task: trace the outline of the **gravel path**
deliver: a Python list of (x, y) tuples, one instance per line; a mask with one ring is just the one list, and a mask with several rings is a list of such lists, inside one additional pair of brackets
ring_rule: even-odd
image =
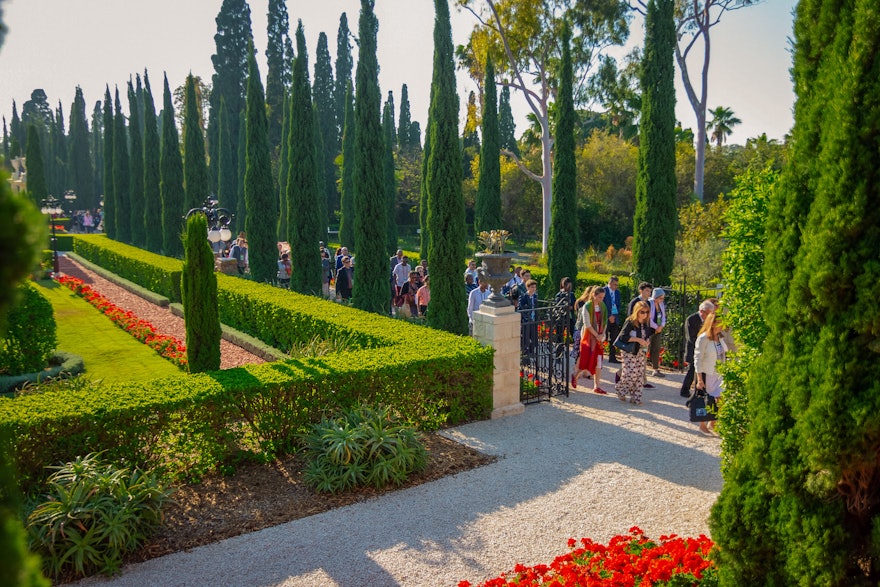
[(523, 415), (469, 424), (444, 431), (448, 437), (502, 458), (490, 465), (357, 504), (184, 552), (126, 567), (121, 575), (112, 579), (86, 579), (77, 585), (116, 587), (169, 586), (387, 587), (398, 586), (454, 586), (463, 579), (476, 583), (512, 569), (516, 563), (549, 563), (555, 556), (567, 552), (567, 538), (589, 537), (604, 542), (636, 525), (653, 538), (674, 533), (685, 536), (708, 534), (707, 516), (722, 484), (719, 468), (719, 439), (701, 436), (689, 421), (678, 391), (682, 375), (669, 375), (664, 379), (650, 379), (658, 388), (645, 391), (644, 405), (637, 407), (619, 402), (614, 395), (601, 396), (583, 390), (572, 392), (571, 397), (527, 407)]

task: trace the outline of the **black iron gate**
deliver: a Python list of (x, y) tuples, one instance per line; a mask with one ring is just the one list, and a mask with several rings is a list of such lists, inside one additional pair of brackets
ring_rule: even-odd
[(525, 404), (548, 401), (555, 396), (569, 394), (570, 369), (569, 360), (571, 345), (570, 321), (568, 310), (565, 305), (556, 305), (551, 301), (541, 300), (539, 308), (518, 311), (521, 321), (521, 359), (520, 382), (520, 401)]

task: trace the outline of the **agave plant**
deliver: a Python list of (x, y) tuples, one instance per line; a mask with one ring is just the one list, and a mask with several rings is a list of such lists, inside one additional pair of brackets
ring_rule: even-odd
[(483, 231), (476, 235), (480, 243), (484, 248), (484, 253), (493, 254), (500, 254), (504, 253), (507, 239), (511, 236), (510, 232), (505, 230), (495, 229), (497, 230)]

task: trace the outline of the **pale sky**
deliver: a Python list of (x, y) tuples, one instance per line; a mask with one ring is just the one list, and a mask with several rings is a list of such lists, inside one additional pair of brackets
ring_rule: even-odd
[[(161, 103), (162, 74), (166, 71), (172, 88), (182, 85), (189, 71), (209, 81), (213, 72), (210, 58), (214, 51), (215, 18), (222, 0), (151, 0), (147, 2), (112, 0), (4, 0), (1, 5), (9, 32), (0, 51), (0, 113), (10, 121), (13, 98), (20, 109), (35, 88), (43, 88), (53, 109), (61, 99), (66, 123), (76, 86), (82, 86), (89, 116), (96, 101), (103, 98), (105, 84), (124, 86), (130, 75), (148, 70), (158, 107)], [(766, 0), (760, 5), (726, 14), (713, 30), (708, 107), (729, 106), (742, 121), (728, 141), (741, 144), (765, 131), (770, 138), (782, 139), (792, 125), (793, 92), (789, 72), (794, 0)], [(392, 90), (399, 109), (401, 84), (407, 83), (413, 118), (425, 126), (432, 66), (434, 9), (432, 0), (377, 0), (375, 9), (379, 21), (378, 54), (383, 102), (388, 90)], [(307, 40), (312, 77), (317, 36), (323, 30), (328, 37), (331, 56), (335, 60), (337, 31), (340, 13), (347, 12), (350, 29), (356, 34), (360, 0), (288, 0), (292, 37), (298, 20), (302, 18)], [(266, 14), (269, 0), (249, 0), (260, 69), (265, 84)], [(464, 44), (475, 22), (471, 14), (452, 9), (453, 43)], [(694, 117), (677, 73), (677, 115), (685, 128), (694, 126)], [(514, 93), (511, 98), (519, 135), (525, 129), (525, 99)], [(461, 72), (458, 87), (462, 105), (475, 85)], [(643, 30), (638, 22), (633, 22), (629, 45), (643, 44)]]

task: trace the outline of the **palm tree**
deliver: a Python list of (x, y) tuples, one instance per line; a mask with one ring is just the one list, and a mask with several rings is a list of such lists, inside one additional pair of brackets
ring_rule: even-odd
[(716, 146), (720, 148), (730, 134), (732, 134), (732, 128), (743, 121), (736, 117), (731, 109), (727, 107), (719, 106), (709, 112), (712, 118), (707, 124), (707, 129), (711, 131), (710, 139), (716, 143)]

